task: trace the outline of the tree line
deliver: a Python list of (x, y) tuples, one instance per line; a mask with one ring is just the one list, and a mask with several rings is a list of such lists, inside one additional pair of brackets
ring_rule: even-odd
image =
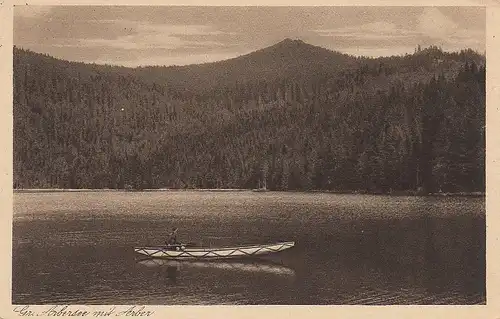
[(102, 67), (61, 61), (20, 49), (14, 50), (14, 188), (253, 188), (265, 181), (268, 188), (276, 190), (320, 190), (380, 192), (414, 191), (429, 192), (464, 192), (485, 191), (485, 65), (472, 52), (466, 51), (450, 55), (434, 47), (407, 56), (364, 60), (351, 67), (327, 74), (310, 75), (306, 77), (288, 76), (268, 80), (261, 78), (245, 82), (213, 87), (199, 91), (171, 86), (158, 79), (151, 81), (130, 71), (108, 66)]

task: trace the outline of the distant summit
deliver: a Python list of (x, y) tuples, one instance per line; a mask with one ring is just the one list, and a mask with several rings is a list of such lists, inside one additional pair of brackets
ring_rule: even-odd
[(322, 47), (309, 44), (299, 39), (295, 39), (285, 38), (285, 39), (275, 44), (265, 48), (256, 51), (247, 55), (251, 55), (259, 52), (286, 51), (290, 55), (295, 55), (299, 52), (303, 52), (306, 54), (312, 54), (313, 57), (319, 54), (329, 54), (331, 58), (333, 53), (337, 56), (343, 56), (347, 57), (347, 54), (343, 54), (339, 52), (330, 50)]
[(141, 70), (149, 75), (154, 74), (155, 81), (161, 79), (167, 83), (176, 86), (186, 86), (202, 88), (217, 86), (221, 86), (258, 81), (262, 79), (269, 81), (282, 78), (307, 78), (321, 74), (338, 72), (339, 70), (354, 66), (359, 60), (355, 57), (351, 56), (309, 44), (301, 40), (287, 38), (275, 44), (244, 55), (223, 61), (194, 65), (167, 67), (146, 67)]
[[(414, 74), (405, 78), (406, 82), (420, 81), (417, 77), (427, 78), (431, 74), (435, 72), (433, 63), (441, 66), (439, 72), (454, 74), (457, 66), (453, 60), (458, 57), (453, 57), (436, 47), (422, 49), (414, 54), (403, 57), (391, 57), (372, 58), (356, 57), (307, 43), (300, 39), (285, 38), (279, 42), (247, 54), (226, 60), (208, 63), (179, 66), (152, 66), (136, 68), (130, 68), (109, 66), (89, 65), (84, 73), (92, 73), (96, 70), (101, 69), (107, 72), (133, 75), (142, 78), (145, 82), (165, 85), (174, 90), (197, 92), (208, 90), (218, 87), (232, 86), (265, 81), (269, 83), (285, 79), (300, 82), (306, 82), (311, 79), (325, 76), (332, 77), (345, 71), (356, 69), (362, 66), (375, 69), (377, 74), (382, 71), (381, 64), (391, 73), (413, 73), (412, 65), (429, 64), (422, 76)], [(49, 64), (64, 64), (68, 66), (68, 73), (78, 74), (70, 70), (75, 69), (77, 64), (69, 61), (64, 62), (58, 59), (14, 47), (14, 54), (22, 59), (42, 61)], [(459, 60), (463, 61), (465, 55), (479, 62), (485, 59), (472, 51), (468, 50), (463, 52)], [(373, 86), (381, 86), (380, 82)], [(78, 63), (81, 67), (86, 64)]]
[(277, 43), (276, 45), (305, 45), (308, 44), (299, 39), (297, 39), (285, 38), (285, 39)]

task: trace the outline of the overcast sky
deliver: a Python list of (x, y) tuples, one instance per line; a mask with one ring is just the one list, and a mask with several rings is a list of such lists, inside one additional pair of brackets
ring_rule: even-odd
[(14, 44), (18, 46), (72, 61), (113, 64), (130, 66), (147, 65), (181, 65), (216, 61), (235, 57), (276, 43), (286, 38), (300, 39), (308, 43), (354, 55), (377, 56), (396, 55), (413, 52), (416, 46), (440, 45), (444, 50), (452, 51), (469, 48), (485, 53), (485, 9), (477, 7), (165, 7), (158, 7), (22, 6), (16, 6), (14, 12)]

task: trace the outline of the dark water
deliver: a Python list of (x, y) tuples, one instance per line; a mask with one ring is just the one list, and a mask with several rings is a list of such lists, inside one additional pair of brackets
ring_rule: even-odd
[[(13, 262), (13, 304), (340, 304), (484, 304), (486, 299), (485, 284), (485, 227), (484, 198), (445, 198), (286, 193), (223, 192), (148, 192), (144, 193), (116, 192), (82, 193), (19, 193), (14, 195)], [(190, 263), (137, 262), (133, 250), (135, 245), (161, 244), (171, 226), (179, 227), (181, 240), (214, 246), (271, 242), (282, 240), (295, 240), (297, 247), (263, 261), (239, 261), (231, 263)]]

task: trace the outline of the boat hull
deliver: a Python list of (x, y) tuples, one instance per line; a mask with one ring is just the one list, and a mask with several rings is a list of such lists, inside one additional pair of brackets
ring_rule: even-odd
[(177, 259), (181, 260), (186, 259), (224, 259), (257, 256), (280, 252), (290, 248), (294, 247), (295, 243), (293, 242), (281, 242), (276, 244), (259, 245), (235, 247), (211, 248), (188, 248), (176, 250), (170, 250), (164, 247), (138, 247), (134, 248), (134, 251), (139, 254), (147, 256), (151, 258), (158, 258)]

